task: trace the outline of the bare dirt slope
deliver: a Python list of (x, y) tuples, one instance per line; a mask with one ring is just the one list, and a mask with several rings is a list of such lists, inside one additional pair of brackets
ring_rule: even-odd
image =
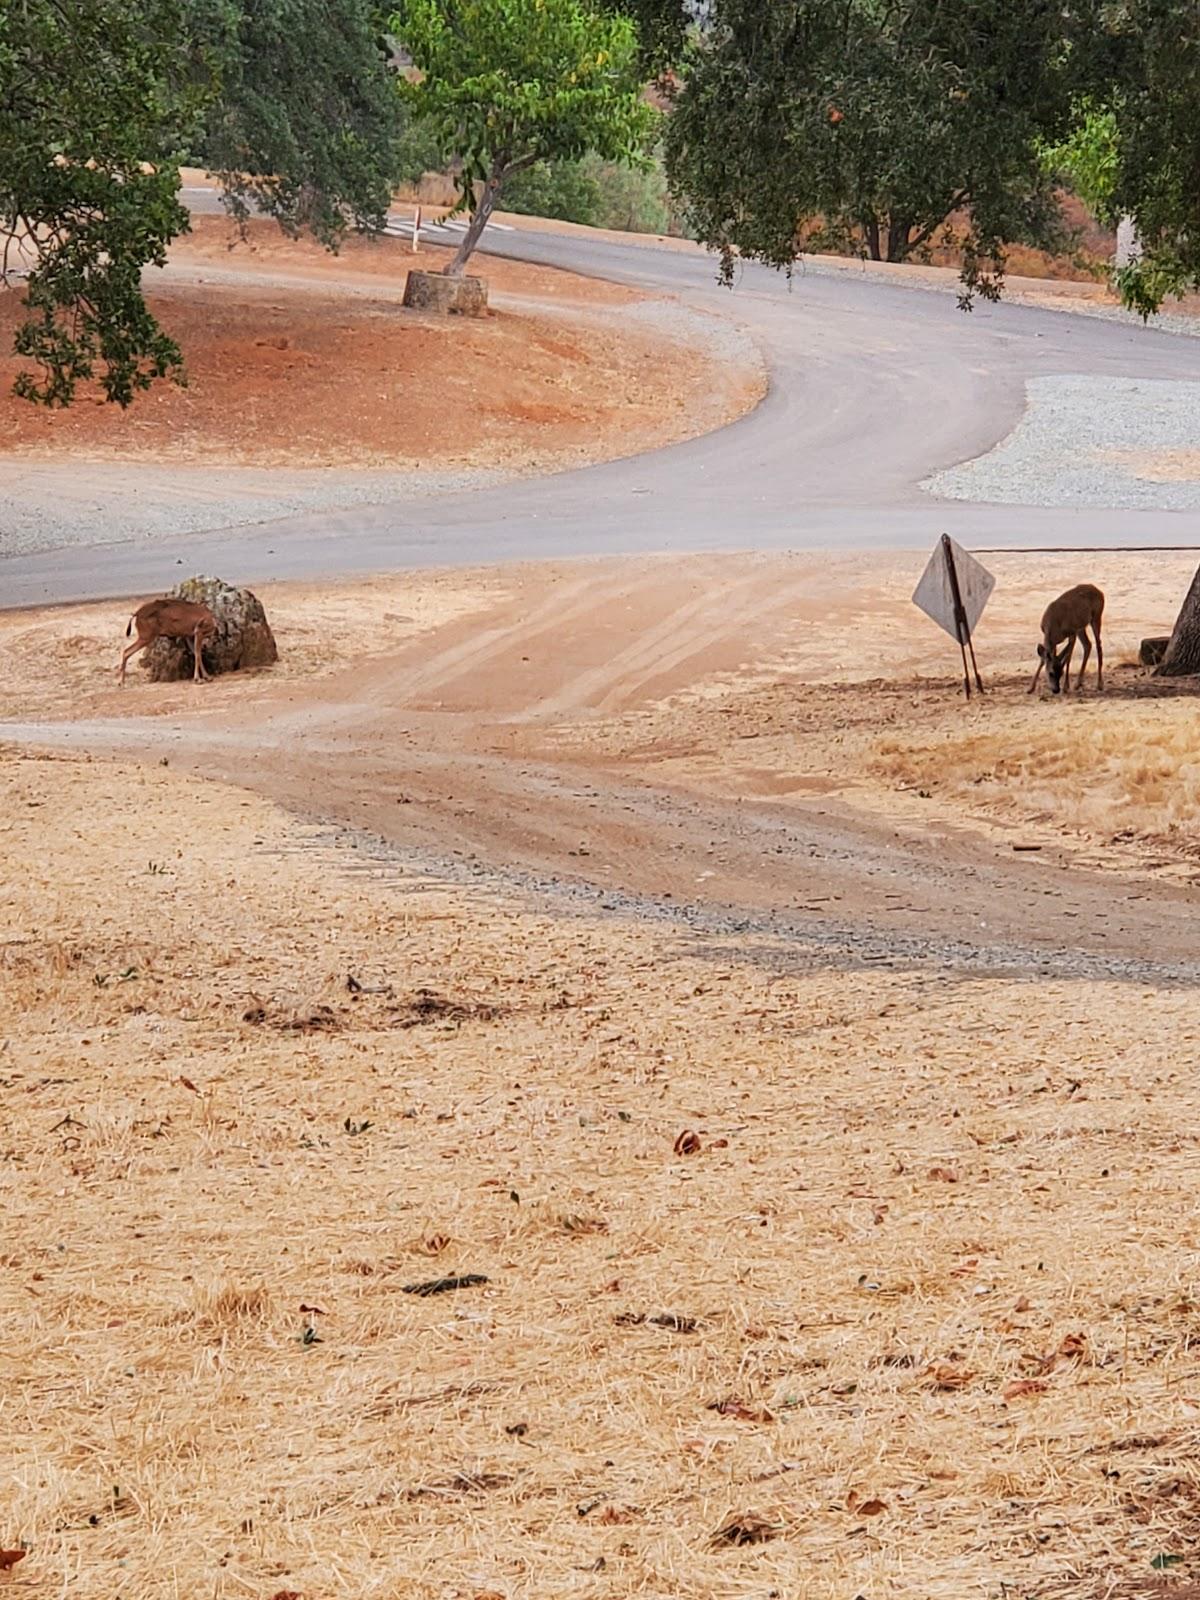
[(21, 363), (11, 354), (12, 332), (21, 314), (17, 295), (0, 295), (0, 444), (18, 458), (64, 456), (83, 474), (88, 460), (214, 464), (253, 467), (546, 470), (600, 460), (692, 436), (740, 415), (762, 396), (762, 370), (747, 344), (738, 363), (705, 339), (706, 318), (655, 314), (653, 298), (551, 269), (499, 261), (485, 263), (496, 298), (493, 316), (469, 323), (408, 313), (400, 303), (409, 267), (439, 271), (449, 252), (429, 245), (414, 257), (402, 241), (350, 239), (335, 258), (310, 241), (285, 239), (272, 224), (253, 222), (243, 244), (223, 218), (196, 218), (195, 232), (176, 243), (166, 272), (150, 276), (150, 305), (186, 352), (188, 386), (159, 384), (124, 413), (89, 394), (67, 412), (32, 407), (9, 392)]

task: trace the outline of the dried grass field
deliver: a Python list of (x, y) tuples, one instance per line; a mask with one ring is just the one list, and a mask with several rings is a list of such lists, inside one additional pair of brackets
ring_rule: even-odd
[[(1195, 1594), (1200, 1571), (1200, 1298), (1196, 1298), (1200, 1019), (1191, 987), (1049, 974), (997, 977), (688, 930), (679, 921), (574, 911), (424, 877), (350, 831), (304, 821), (248, 791), (159, 765), (19, 752), (0, 757), (0, 1550), (0, 1597), (501, 1600), (745, 1597), (749, 1600), (1090, 1600)], [(1024, 591), (1011, 572), (1012, 624), (998, 596), (992, 652), (1002, 687), (970, 717), (904, 665), (929, 642), (883, 620), (874, 679), (851, 708), (847, 674), (832, 658), (710, 676), (587, 722), (597, 762), (656, 760), (660, 780), (740, 793), (830, 769), (858, 808), (1071, 841), (1084, 853), (1129, 825), (1139, 838), (1104, 850), (1116, 896), (1152, 872), (1164, 806), (1192, 827), (1189, 702), (1052, 705), (1022, 697)], [(1139, 810), (1134, 822), (1098, 822), (1055, 780), (1087, 760)], [(405, 615), (455, 620), (498, 602), (481, 580), (443, 580)], [(68, 668), (29, 645), (28, 617), (0, 645), (32, 675)], [(85, 640), (91, 614), (62, 613), (35, 626)], [(271, 603), (302, 638), (304, 604), (281, 592)], [(338, 648), (354, 640), (354, 597), (324, 598), (346, 622)], [(39, 716), (52, 708), (31, 676), (13, 688)], [(584, 734), (559, 726), (536, 736), (577, 752)], [(1159, 740), (1135, 760), (1130, 725)], [(1161, 870), (1187, 882), (1184, 848)], [(1126, 744), (1098, 727), (1109, 708)]]

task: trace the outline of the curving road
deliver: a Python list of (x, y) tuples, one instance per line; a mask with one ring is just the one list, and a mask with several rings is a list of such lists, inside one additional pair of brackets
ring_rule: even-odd
[(926, 544), (943, 528), (976, 547), (1147, 543), (1185, 545), (1196, 539), (1195, 518), (1179, 511), (1048, 509), (937, 501), (918, 487), (929, 474), (985, 452), (1009, 432), (1023, 411), (1026, 379), (1057, 374), (1190, 380), (1200, 368), (1200, 345), (1193, 338), (1114, 321), (1011, 304), (960, 313), (951, 294), (813, 267), (789, 282), (765, 268), (746, 266), (734, 292), (718, 289), (709, 260), (683, 252), (522, 230), (492, 237), (488, 250), (680, 296), (690, 305), (736, 318), (765, 349), (772, 375), (771, 393), (755, 413), (718, 433), (658, 452), (576, 472), (453, 495), (300, 515), (280, 522), (124, 544), (49, 551), (0, 561), (0, 607), (150, 592), (177, 582), (179, 566), (236, 572), (247, 582), (579, 555), (672, 551), (909, 547)]

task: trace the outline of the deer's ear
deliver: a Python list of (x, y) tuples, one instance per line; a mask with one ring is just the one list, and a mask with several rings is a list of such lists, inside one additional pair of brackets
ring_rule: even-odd
[(1037, 649), (1037, 653), (1040, 659), (1044, 661), (1048, 659), (1046, 649), (1044, 643), (1039, 643)]

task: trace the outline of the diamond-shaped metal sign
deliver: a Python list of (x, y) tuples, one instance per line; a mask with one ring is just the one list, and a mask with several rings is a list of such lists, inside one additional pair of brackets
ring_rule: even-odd
[[(954, 598), (946, 557), (946, 547), (940, 539), (912, 596), (913, 603), (952, 638), (958, 641)], [(973, 634), (995, 585), (995, 577), (956, 542), (950, 538), (947, 542), (953, 558), (956, 576), (969, 631)]]

